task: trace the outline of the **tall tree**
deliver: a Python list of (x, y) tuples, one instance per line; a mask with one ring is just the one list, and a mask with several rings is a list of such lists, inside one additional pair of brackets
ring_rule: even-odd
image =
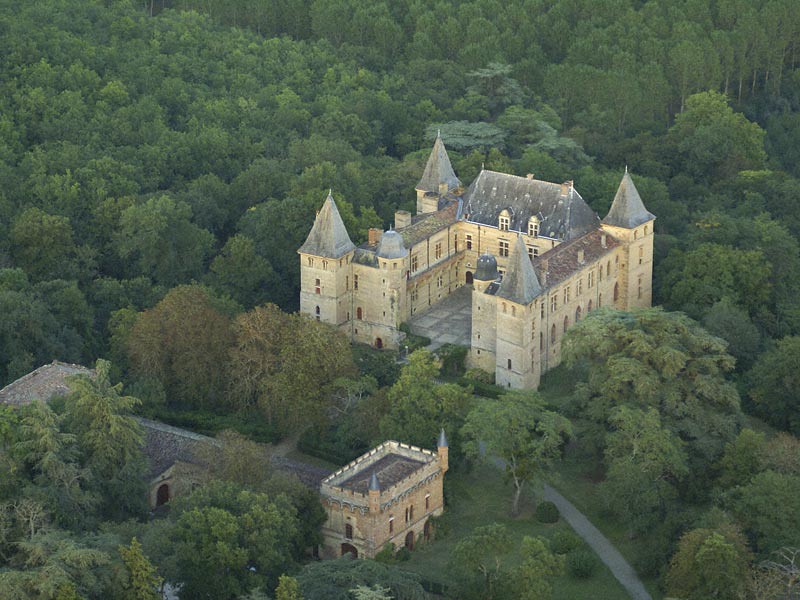
[(529, 392), (511, 392), (494, 401), (482, 401), (471, 410), (462, 429), (466, 454), (473, 459), (493, 461), (500, 459), (504, 466), (507, 478), (513, 483), (514, 489), (511, 511), (512, 515), (518, 515), (520, 498), (525, 484), (531, 481), (536, 474), (540, 473), (552, 465), (553, 461), (561, 456), (563, 447), (573, 430), (568, 419), (554, 412), (545, 409), (543, 400), (538, 394)]

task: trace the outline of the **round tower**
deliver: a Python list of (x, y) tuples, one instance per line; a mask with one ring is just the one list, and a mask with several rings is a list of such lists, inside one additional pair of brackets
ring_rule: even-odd
[(496, 258), (491, 254), (487, 252), (480, 256), (477, 261), (477, 267), (473, 277), (473, 284), (475, 292), (484, 292), (488, 286), (499, 278)]

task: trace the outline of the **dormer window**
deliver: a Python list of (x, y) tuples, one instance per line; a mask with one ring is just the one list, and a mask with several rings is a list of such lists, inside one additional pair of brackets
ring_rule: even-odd
[(528, 226), (528, 235), (536, 238), (539, 234), (539, 221), (537, 217), (534, 216), (529, 219)]
[(508, 210), (504, 210), (500, 213), (499, 220), (499, 231), (508, 231), (510, 224), (510, 214)]

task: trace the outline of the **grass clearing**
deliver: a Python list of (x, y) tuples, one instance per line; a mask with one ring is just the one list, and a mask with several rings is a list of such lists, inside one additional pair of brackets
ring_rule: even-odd
[[(512, 545), (503, 559), (504, 565), (513, 566), (519, 562), (519, 548), (524, 536), (540, 536), (550, 539), (558, 531), (571, 529), (563, 520), (550, 525), (540, 523), (534, 518), (535, 498), (531, 490), (523, 494), (520, 517), (512, 518), (509, 514), (512, 493), (511, 486), (503, 481), (502, 475), (495, 467), (481, 466), (468, 473), (450, 472), (447, 476), (448, 497), (451, 501), (440, 528), (449, 530), (430, 543), (419, 545), (411, 554), (410, 561), (399, 563), (400, 568), (418, 573), (427, 580), (448, 584), (449, 560), (455, 545), (477, 527), (495, 522), (505, 524), (512, 537)], [(600, 564), (593, 576), (585, 580), (577, 580), (565, 574), (555, 580), (553, 599), (558, 600), (574, 600), (580, 598), (590, 598), (600, 600), (624, 600), (629, 596), (604, 565)]]

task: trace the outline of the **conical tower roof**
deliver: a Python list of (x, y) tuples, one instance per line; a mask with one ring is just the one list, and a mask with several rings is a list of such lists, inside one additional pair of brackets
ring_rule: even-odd
[(542, 293), (542, 288), (527, 253), (526, 246), (519, 235), (506, 273), (501, 283), (496, 295), (518, 304), (527, 305)]
[(355, 247), (347, 232), (330, 191), (325, 202), (317, 215), (313, 226), (306, 240), (297, 252), (336, 259), (352, 251)]
[(370, 479), (369, 485), (368, 487), (369, 491), (380, 491), (381, 489), (379, 481), (375, 472), (373, 472)]
[(626, 167), (624, 174), (609, 212), (602, 222), (609, 225), (631, 229), (655, 218), (656, 217), (647, 211)]
[(422, 176), (415, 189), (435, 193), (439, 193), (439, 189), (440, 183), (446, 183), (448, 191), (461, 186), (461, 182), (456, 176), (454, 172), (448, 155), (439, 132), (436, 139)]

